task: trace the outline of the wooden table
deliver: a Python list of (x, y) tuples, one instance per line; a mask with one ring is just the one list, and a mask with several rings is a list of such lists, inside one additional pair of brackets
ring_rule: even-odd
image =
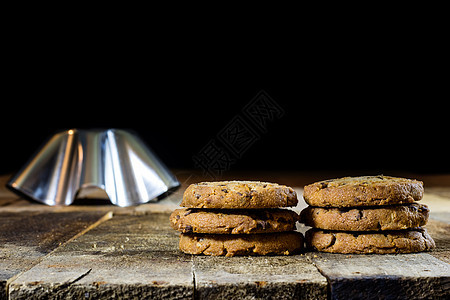
[[(7, 176), (0, 177), (0, 299), (61, 298), (79, 299), (102, 298), (137, 298), (258, 299), (328, 299), (368, 299), (372, 298), (397, 299), (442, 299), (450, 295), (450, 175), (429, 176), (409, 174), (405, 176), (425, 180), (425, 194), (422, 202), (430, 206), (431, 213), (427, 229), (438, 245), (434, 251), (426, 253), (395, 255), (347, 255), (310, 252), (292, 256), (252, 257), (214, 257), (185, 255), (178, 250), (179, 234), (170, 227), (168, 219), (170, 213), (180, 202), (185, 187), (190, 183), (204, 180), (200, 174), (187, 171), (173, 171), (183, 184), (181, 189), (157, 203), (125, 208), (114, 207), (108, 203), (81, 201), (69, 207), (50, 207), (22, 199), (4, 188)], [(333, 173), (311, 173), (241, 172), (227, 175), (230, 179), (259, 179), (282, 183), (295, 187), (301, 199), (302, 186), (317, 180), (335, 177)], [(299, 211), (306, 206), (301, 200), (295, 209)], [(308, 228), (299, 226), (298, 230), (303, 232)]]

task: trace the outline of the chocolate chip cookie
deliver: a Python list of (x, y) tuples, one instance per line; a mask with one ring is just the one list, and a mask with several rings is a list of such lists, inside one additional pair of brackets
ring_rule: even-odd
[(316, 249), (321, 252), (338, 253), (345, 253), (343, 254), (354, 253), (367, 254), (372, 253), (381, 254), (404, 253), (411, 253), (431, 250), (435, 247), (435, 243), (424, 228), (416, 228), (418, 229), (377, 232), (352, 232), (326, 231), (315, 229), (308, 230), (305, 235), (307, 247)]
[(298, 232), (283, 232), (281, 233), (247, 234), (234, 235), (230, 234), (181, 234), (179, 246), (182, 252), (190, 254), (199, 254), (215, 256), (257, 255), (287, 255), (299, 253), (303, 248), (304, 239), (302, 234)]
[(377, 176), (346, 177), (337, 179), (326, 180), (318, 182), (305, 186), (303, 195), (306, 202), (311, 206), (328, 207), (343, 207), (366, 206), (402, 204), (411, 203), (422, 199), (423, 193), (423, 183), (417, 180), (401, 178), (380, 175)]
[(271, 209), (251, 210), (211, 209), (206, 210), (202, 209), (178, 209), (173, 212), (170, 217), (171, 226), (176, 230), (186, 233), (230, 234), (270, 233), (275, 232), (291, 231), (296, 229), (295, 225), (300, 216), (294, 211), (286, 209)]
[(414, 228), (422, 226), (426, 224), (429, 216), (429, 210), (427, 206), (419, 203), (413, 203), (406, 205), (385, 206), (375, 207), (361, 207), (339, 208), (327, 208), (313, 207), (309, 206), (302, 211), (300, 221), (306, 225), (317, 228), (329, 230), (360, 231), (393, 230), (397, 230)]
[(290, 187), (273, 183), (254, 181), (223, 181), (219, 182), (203, 182), (191, 185), (185, 190), (181, 206), (191, 208), (237, 209), (259, 209), (296, 206), (298, 202), (296, 192)]

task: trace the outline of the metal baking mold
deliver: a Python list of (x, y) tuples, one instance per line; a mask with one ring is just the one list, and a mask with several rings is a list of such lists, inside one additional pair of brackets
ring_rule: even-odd
[[(86, 190), (104, 190), (103, 195), (115, 205), (123, 207), (142, 204), (152, 201), (157, 201), (160, 196), (180, 186), (178, 180), (137, 135), (125, 130), (117, 129), (104, 129), (87, 130), (71, 129), (55, 134), (7, 184), (12, 190), (22, 193), (36, 201), (52, 206), (69, 205)], [(101, 197), (101, 193), (97, 193), (97, 197)]]

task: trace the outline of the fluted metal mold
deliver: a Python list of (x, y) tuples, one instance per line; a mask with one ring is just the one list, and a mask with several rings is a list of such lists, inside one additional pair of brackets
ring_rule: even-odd
[(119, 129), (89, 130), (70, 129), (56, 134), (52, 137), (48, 141), (24, 167), (7, 183), (10, 188), (24, 194), (37, 201), (50, 205), (70, 205), (76, 197), (78, 192), (84, 189), (98, 188), (104, 191), (112, 203), (122, 207), (141, 204), (153, 201), (168, 191), (176, 188), (180, 185), (177, 179), (143, 142), (138, 136), (128, 131)]

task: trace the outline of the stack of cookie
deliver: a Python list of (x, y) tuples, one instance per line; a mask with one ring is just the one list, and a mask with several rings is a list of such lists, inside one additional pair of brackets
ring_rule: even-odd
[(306, 243), (308, 247), (317, 249), (319, 251), (334, 253), (408, 253), (426, 251), (435, 247), (435, 243), (422, 226), (427, 223), (429, 213), (428, 206), (414, 202), (422, 199), (423, 193), (423, 185), (422, 181), (380, 175), (376, 176), (348, 177), (317, 182), (304, 187), (304, 199), (310, 205), (301, 212), (300, 221), (313, 228), (306, 232)]
[(298, 201), (295, 191), (289, 187), (272, 183), (253, 181), (224, 181), (220, 182), (203, 182), (190, 185), (185, 191), (181, 205), (186, 208), (175, 210), (170, 217), (171, 226), (182, 233), (180, 239), (180, 250), (189, 254), (200, 254), (217, 256), (254, 255), (287, 255), (299, 252), (303, 247), (303, 235), (295, 230), (299, 216), (295, 211), (279, 208), (295, 206)]

